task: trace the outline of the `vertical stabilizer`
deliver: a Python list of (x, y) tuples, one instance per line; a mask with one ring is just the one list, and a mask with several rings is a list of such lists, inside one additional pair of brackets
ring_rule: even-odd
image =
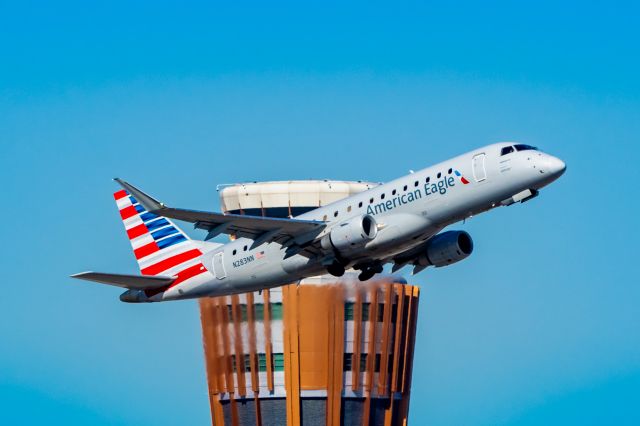
[(114, 193), (114, 197), (135, 257), (143, 275), (157, 275), (177, 277), (172, 286), (207, 271), (201, 261), (202, 253), (198, 245), (194, 242), (170, 220), (149, 212), (132, 196), (125, 190), (121, 190)]

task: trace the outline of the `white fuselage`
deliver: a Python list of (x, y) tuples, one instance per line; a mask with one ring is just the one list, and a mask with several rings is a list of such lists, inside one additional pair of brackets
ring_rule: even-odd
[[(367, 214), (374, 216), (378, 229), (377, 236), (342, 259), (346, 267), (373, 262), (383, 263), (392, 261), (395, 256), (422, 245), (446, 226), (501, 205), (506, 205), (542, 188), (555, 180), (564, 172), (565, 166), (562, 161), (548, 154), (532, 149), (515, 150), (513, 143), (500, 143), (483, 147), (352, 196), (308, 212), (295, 218), (325, 222), (327, 226), (317, 238), (321, 238), (335, 226), (351, 218)], [(272, 242), (252, 247), (253, 240), (240, 238), (223, 245), (217, 246), (202, 256), (202, 262), (210, 273), (200, 275), (198, 279), (180, 284), (149, 299), (155, 301), (189, 298), (253, 291), (291, 283), (303, 278), (324, 273), (326, 269), (326, 259), (331, 253), (314, 256), (306, 254), (287, 255), (287, 244)]]

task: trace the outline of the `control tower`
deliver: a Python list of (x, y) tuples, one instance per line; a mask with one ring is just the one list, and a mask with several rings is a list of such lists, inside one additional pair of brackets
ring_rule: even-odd
[[(274, 289), (231, 296), (200, 299), (200, 306), (212, 425), (402, 425), (407, 423), (419, 290), (397, 275), (380, 275), (361, 283), (354, 272), (348, 272), (341, 278), (324, 275)], [(373, 187), (374, 183), (334, 181), (291, 181), (241, 184), (224, 187), (219, 193), (224, 212), (275, 217), (291, 217)]]

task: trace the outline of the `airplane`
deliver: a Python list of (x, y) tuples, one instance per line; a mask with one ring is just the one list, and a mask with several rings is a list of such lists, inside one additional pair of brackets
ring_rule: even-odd
[[(473, 251), (473, 242), (468, 232), (456, 230), (441, 232), (445, 227), (494, 208), (528, 201), (537, 196), (540, 190), (560, 177), (567, 170), (564, 161), (526, 144), (506, 142), (486, 146), (289, 219), (206, 212), (169, 207), (125, 181), (115, 178), (122, 187), (114, 197), (140, 269), (141, 275), (82, 272), (71, 277), (125, 288), (119, 299), (125, 303), (155, 302), (252, 292), (297, 282), (304, 278), (328, 273), (340, 277), (350, 268), (360, 271), (357, 278), (364, 282), (383, 270), (384, 264), (392, 264), (392, 272), (411, 265), (415, 274), (430, 266), (443, 267), (466, 259)], [(171, 219), (193, 223), (195, 228), (208, 231), (204, 241), (190, 239)], [(229, 234), (232, 240), (225, 244), (208, 241), (221, 234)]]

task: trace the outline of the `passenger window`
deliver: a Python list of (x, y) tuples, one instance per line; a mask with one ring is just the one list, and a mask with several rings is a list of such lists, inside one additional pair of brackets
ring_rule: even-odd
[(426, 183), (429, 183), (430, 181), (430, 177), (427, 177), (426, 179)]
[(406, 184), (403, 188), (404, 191), (407, 191), (408, 187)]
[(380, 195), (382, 196), (379, 198), (384, 199), (385, 198), (385, 194), (384, 193)]
[(347, 212), (351, 212), (352, 208), (350, 205), (349, 205), (347, 209)]
[(360, 209), (361, 207), (362, 209), (363, 204), (362, 200), (361, 203), (360, 201), (358, 205)]
[(510, 153), (514, 152), (514, 148), (511, 146), (506, 147), (502, 148), (501, 152), (501, 156), (503, 156)]
[(437, 178), (440, 179), (442, 175), (440, 171), (437, 175)]
[(396, 192), (395, 188), (392, 192), (392, 195), (396, 195), (397, 190)]
[(232, 252), (232, 255), (236, 256), (235, 255), (237, 254), (237, 250), (235, 248)]
[(248, 246), (247, 248), (246, 244), (243, 248), (243, 251), (247, 251)]
[(335, 211), (334, 213), (334, 217), (337, 217), (338, 215), (338, 211)]
[(416, 187), (419, 185), (419, 181), (415, 181), (414, 184), (415, 188)]
[(451, 174), (452, 172), (452, 168), (449, 168), (448, 170), (448, 174)]
[(323, 221), (327, 221), (327, 215), (324, 215), (323, 217)]

